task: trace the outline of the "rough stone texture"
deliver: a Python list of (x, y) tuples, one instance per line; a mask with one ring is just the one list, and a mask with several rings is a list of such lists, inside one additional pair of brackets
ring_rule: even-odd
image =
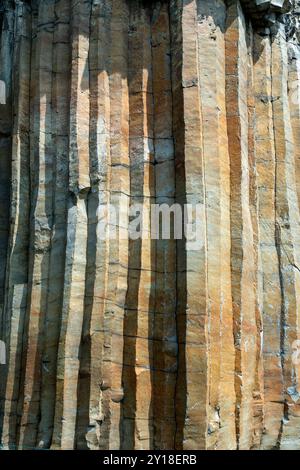
[[(0, 339), (6, 343), (8, 362), (0, 367), (0, 432), (2, 448), (104, 449), (300, 449), (300, 368), (292, 358), (296, 340), (300, 340), (300, 97), (299, 2), (284, 1), (192, 0), (153, 1), (127, 0), (2, 0), (0, 7), (0, 78), (6, 85), (6, 103), (0, 105)], [(140, 203), (145, 232), (149, 226), (148, 208), (153, 203), (200, 204), (202, 240), (196, 249), (184, 240), (128, 240), (128, 218), (116, 221), (99, 209), (114, 205), (120, 213), (134, 203)], [(98, 226), (108, 221), (106, 237), (99, 237)]]
[[(246, 11), (252, 18), (256, 25), (274, 25), (278, 19), (278, 15), (284, 14), (290, 12), (294, 6), (295, 0), (241, 0), (241, 4), (242, 4)], [(230, 0), (227, 0), (229, 5), (235, 3)]]

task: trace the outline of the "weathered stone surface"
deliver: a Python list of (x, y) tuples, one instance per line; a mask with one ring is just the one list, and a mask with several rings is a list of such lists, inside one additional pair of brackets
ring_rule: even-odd
[[(278, 19), (278, 16), (289, 12), (294, 6), (295, 0), (241, 0), (241, 3), (256, 25), (274, 25)], [(232, 4), (231, 0), (228, 0), (228, 5)]]
[[(5, 85), (5, 102), (0, 103), (0, 340), (6, 342), (7, 365), (0, 365), (0, 438), (3, 449), (49, 448), (54, 449), (300, 449), (300, 361), (296, 351), (300, 341), (300, 96), (299, 1), (178, 0), (145, 2), (141, 0), (3, 0), (0, 4), (0, 79)], [(198, 244), (172, 239), (130, 238), (128, 209), (134, 204), (139, 204), (144, 235), (151, 233), (150, 207), (152, 203), (172, 205), (198, 204), (200, 224)], [(122, 217), (115, 220), (108, 209), (112, 205)]]

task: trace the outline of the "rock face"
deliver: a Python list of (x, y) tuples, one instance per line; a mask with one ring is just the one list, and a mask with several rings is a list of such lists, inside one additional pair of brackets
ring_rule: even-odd
[[(295, 3), (295, 0), (241, 0), (241, 3), (256, 25), (259, 24), (263, 25), (270, 24), (275, 24), (278, 19), (278, 15), (290, 12)], [(230, 0), (226, 3), (230, 4), (232, 2)]]
[[(300, 67), (298, 19), (300, 2), (283, 1), (191, 0), (152, 1), (126, 0), (2, 0), (0, 8), (0, 78), (6, 96), (0, 105), (0, 339), (6, 345), (7, 365), (0, 365), (0, 435), (3, 448), (108, 449), (300, 449), (300, 217)], [(152, 204), (198, 205), (202, 237), (199, 245), (190, 244), (186, 239), (134, 239), (128, 235), (129, 218), (120, 216), (133, 204), (139, 203), (144, 227), (149, 226), (149, 209)], [(112, 219), (108, 207), (115, 208), (120, 217)], [(98, 229), (104, 222), (105, 236)]]

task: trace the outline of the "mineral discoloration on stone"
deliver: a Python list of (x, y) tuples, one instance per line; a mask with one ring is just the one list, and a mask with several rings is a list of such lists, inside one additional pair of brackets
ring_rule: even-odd
[[(0, 79), (5, 85), (5, 99), (0, 105), (0, 340), (6, 344), (7, 365), (0, 365), (0, 432), (2, 448), (103, 449), (300, 449), (300, 404), (299, 365), (293, 360), (294, 342), (300, 339), (300, 225), (300, 98), (299, 1), (178, 0), (145, 2), (140, 0), (3, 0), (0, 6)], [(194, 248), (184, 240), (128, 239), (128, 218), (116, 222), (105, 209), (111, 204), (120, 212), (138, 202), (146, 228), (150, 224), (148, 207), (153, 203), (200, 204), (202, 242)], [(98, 226), (107, 221), (106, 237), (100, 236)]]

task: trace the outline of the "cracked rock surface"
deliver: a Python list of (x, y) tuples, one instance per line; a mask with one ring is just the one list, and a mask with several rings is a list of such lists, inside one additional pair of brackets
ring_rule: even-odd
[(254, 22), (258, 25), (271, 25), (275, 24), (278, 18), (278, 15), (281, 15), (291, 11), (294, 5), (294, 0), (240, 0), (243, 6), (247, 12), (252, 18)]
[[(0, 213), (0, 350), (6, 349), (6, 364), (0, 364), (0, 441), (2, 449), (173, 449), (184, 450), (207, 449), (300, 449), (300, 106), (299, 1), (176, 0), (147, 2), (138, 0), (1, 0), (0, 5)], [(156, 203), (183, 209), (188, 203), (197, 215), (197, 224), (182, 222), (187, 233), (180, 239), (150, 239), (151, 205)], [(143, 238), (130, 238), (128, 207), (138, 203)], [(188, 238), (197, 228), (196, 240)]]

